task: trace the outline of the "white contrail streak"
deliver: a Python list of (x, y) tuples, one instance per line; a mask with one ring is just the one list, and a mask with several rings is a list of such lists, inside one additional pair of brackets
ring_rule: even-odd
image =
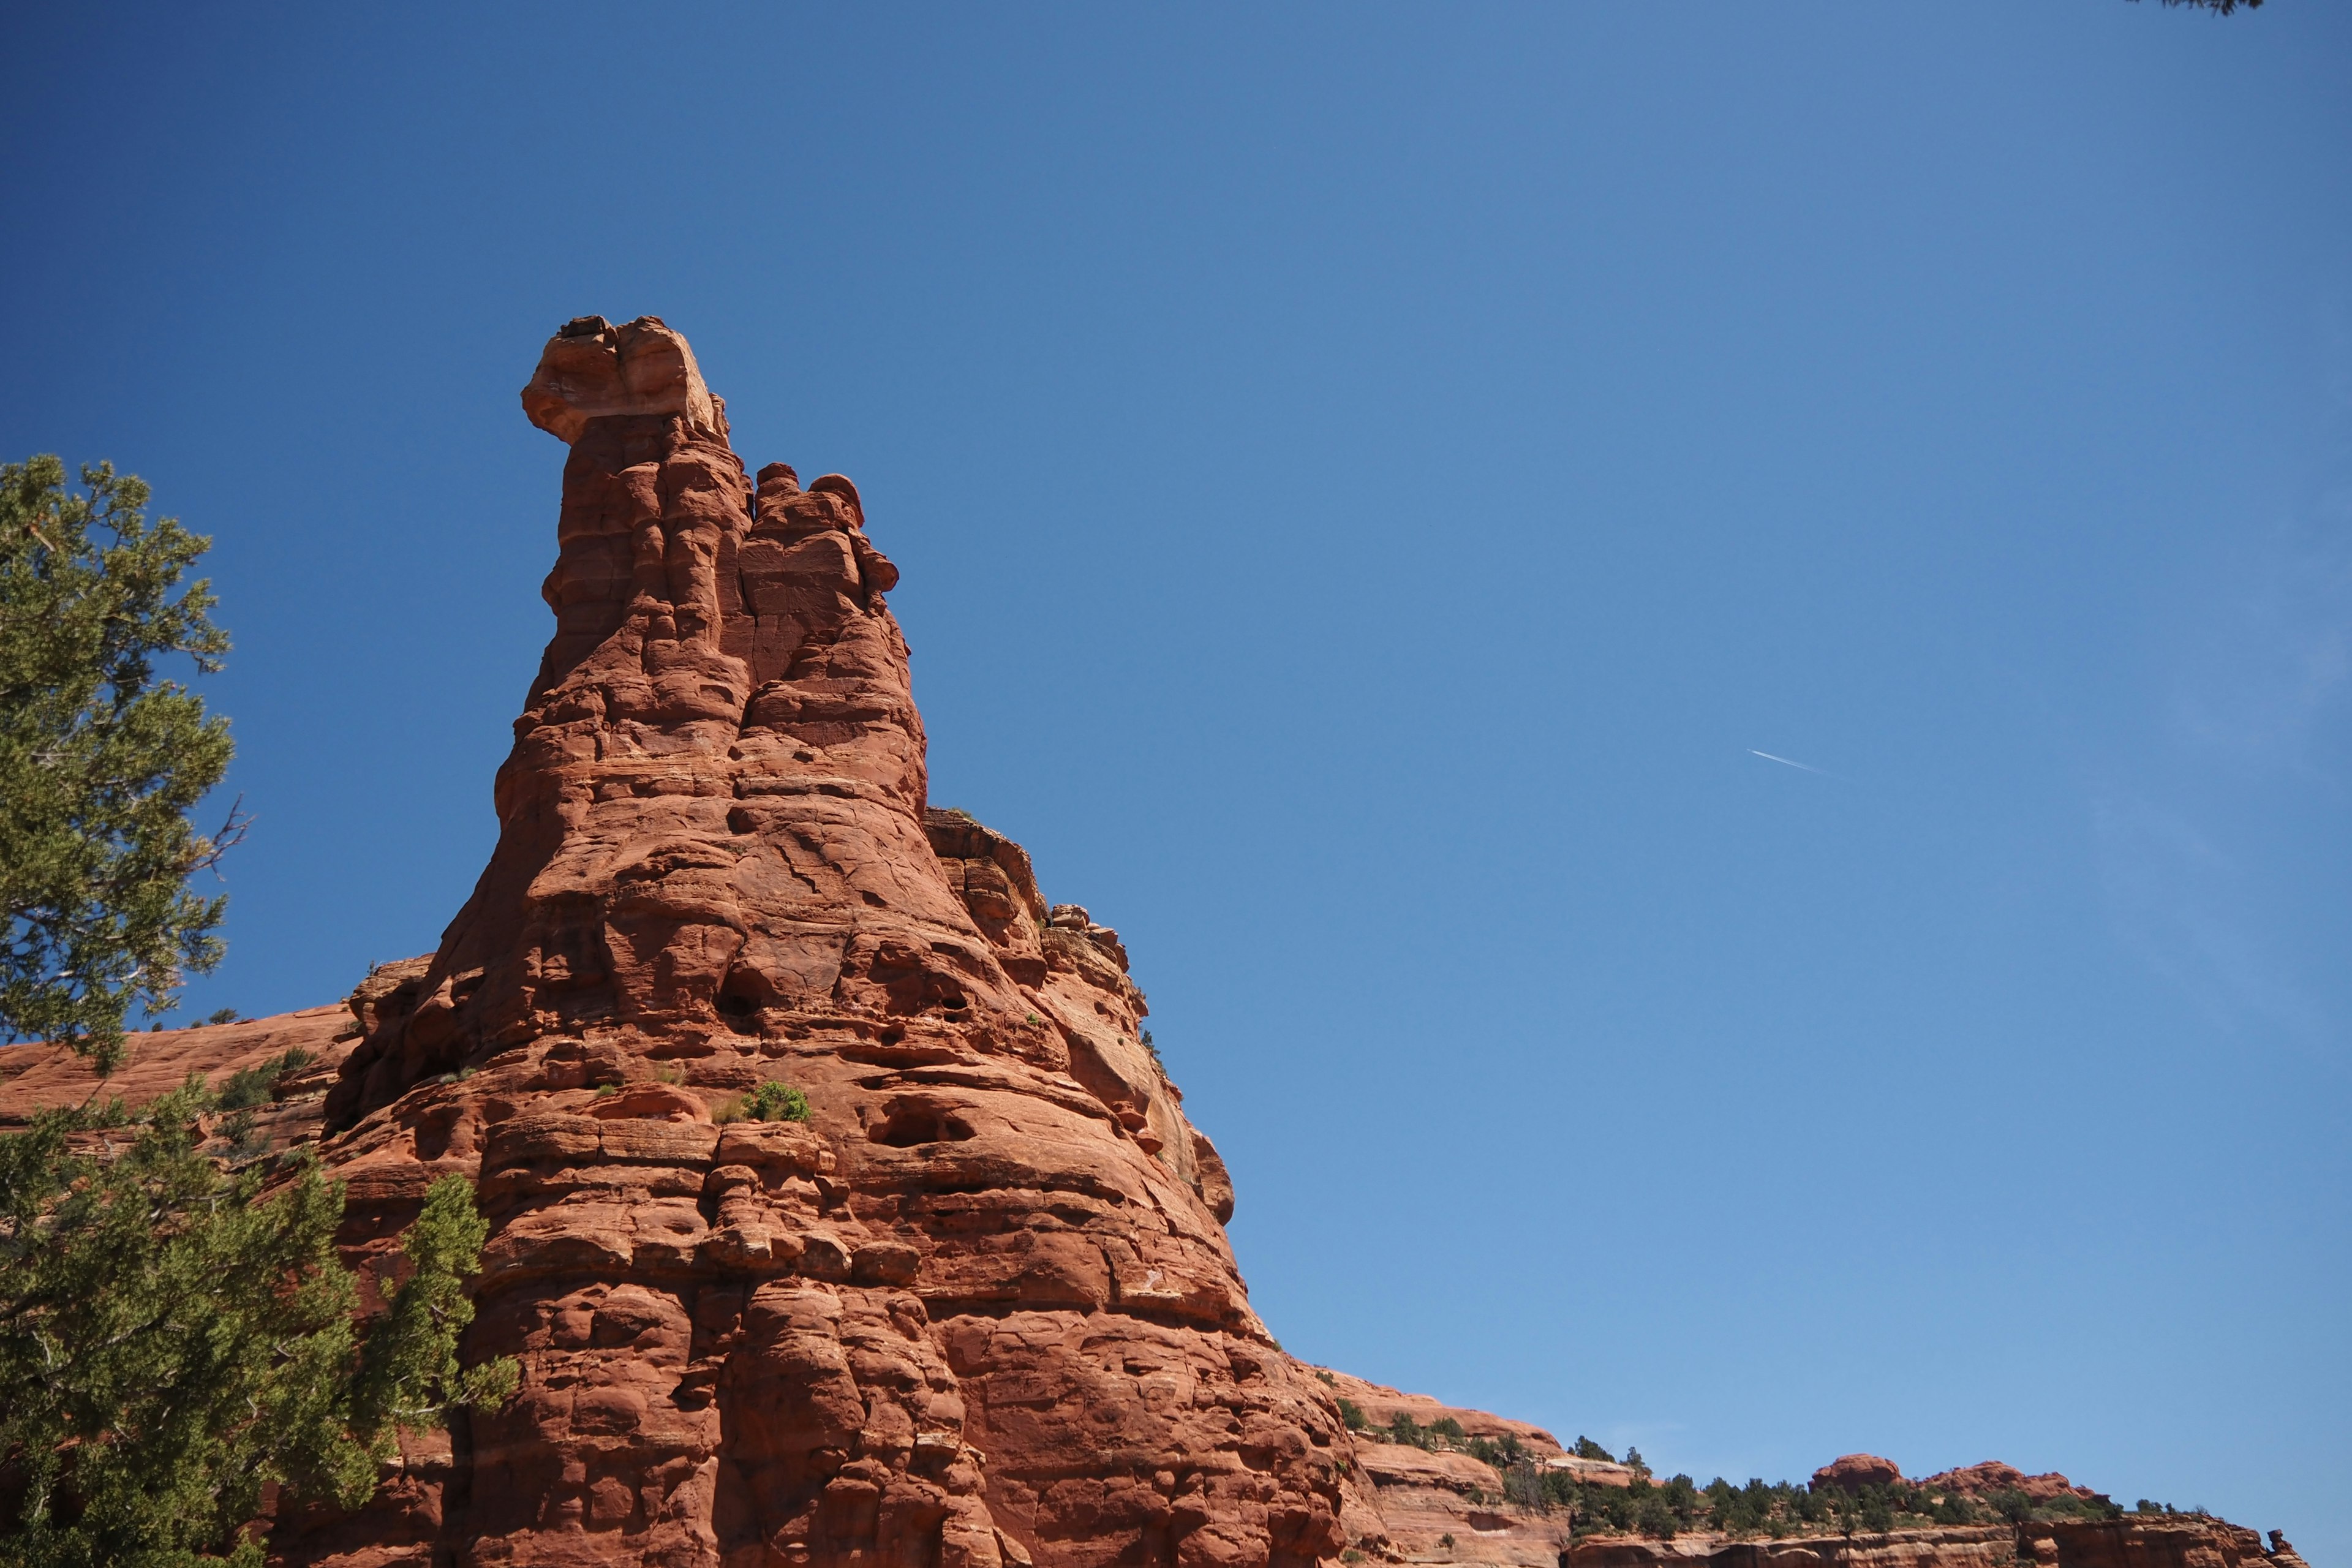
[(1759, 757), (1797, 769), (1824, 776), (1828, 776), (1822, 770), (1780, 756), (1750, 748), (1750, 753)]

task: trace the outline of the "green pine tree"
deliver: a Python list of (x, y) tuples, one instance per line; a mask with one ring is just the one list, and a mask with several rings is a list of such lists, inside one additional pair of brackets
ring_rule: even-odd
[(186, 815), (223, 778), (233, 751), (226, 723), (182, 684), (158, 675), (157, 660), (184, 655), (199, 673), (215, 672), (229, 643), (207, 617), (214, 602), (205, 581), (180, 582), (211, 542), (168, 519), (146, 520), (147, 486), (102, 464), (82, 468), (82, 489), (69, 488), (58, 458), (41, 455), (24, 464), (0, 464), (0, 1039), (65, 1039), (110, 1072), (122, 1058), (124, 1018), (134, 1006), (151, 1017), (168, 1009), (184, 975), (216, 963), (225, 898), (197, 898), (187, 884), (241, 833), (236, 819), (212, 838), (197, 833)]
[(461, 1175), (435, 1182), (404, 1246), (414, 1271), (361, 1344), (354, 1322), (356, 1285), (332, 1247), (343, 1199), (306, 1154), (226, 1173), (200, 1151), (210, 1098), (196, 1079), (132, 1118), (120, 1103), (47, 1111), (25, 1132), (0, 1139), (0, 1568), (176, 1568), (221, 1561), (258, 1568), (265, 1550), (256, 1522), (267, 1491), (355, 1509), (371, 1496), (397, 1431), (441, 1420), (454, 1405), (502, 1404), (518, 1381), (512, 1361), (460, 1370), (457, 1342), (473, 1311), (463, 1292), (488, 1229)]

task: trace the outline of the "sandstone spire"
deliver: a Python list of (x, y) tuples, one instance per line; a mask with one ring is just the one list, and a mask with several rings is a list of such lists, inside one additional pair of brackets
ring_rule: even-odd
[[(551, 340), (522, 399), (531, 420), (571, 444), (547, 600), (557, 624), (495, 788), (501, 837), (488, 868), (427, 965), (362, 1004), (369, 1026), (328, 1100), (329, 1157), (350, 1180), (361, 1230), (387, 1235), (434, 1170), (476, 1173), (493, 1225), (474, 1350), (522, 1356), (526, 1388), (511, 1410), (478, 1418), (434, 1496), (421, 1481), (395, 1530), (465, 1544), (465, 1561), (774, 1564), (1307, 1563), (1337, 1552), (1343, 1436), (1329, 1394), (1282, 1356), (1251, 1310), (1222, 1230), (1232, 1188), (1139, 1035), (1144, 1005), (1116, 937), (1076, 906), (1046, 907), (1020, 848), (960, 814), (926, 811), (924, 741), (902, 636), (883, 598), (898, 572), (869, 541), (856, 486), (772, 463), (750, 481), (683, 338), (651, 317), (616, 328), (587, 317)], [(813, 1123), (718, 1122), (712, 1107), (772, 1079), (806, 1091)], [(290, 1560), (329, 1561), (350, 1527), (339, 1524)]]

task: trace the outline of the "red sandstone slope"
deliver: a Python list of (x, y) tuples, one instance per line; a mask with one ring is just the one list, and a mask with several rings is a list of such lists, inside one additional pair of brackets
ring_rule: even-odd
[[(551, 341), (523, 400), (532, 420), (570, 444), (548, 600), (557, 625), (495, 786), (501, 837), (489, 866), (433, 956), (378, 971), (352, 1000), (362, 1038), (337, 1010), (143, 1037), (126, 1089), (142, 1099), (194, 1068), (217, 1078), (299, 1043), (320, 1057), (270, 1115), (274, 1140), (312, 1137), (350, 1194), (344, 1245), (362, 1265), (383, 1261), (436, 1174), (471, 1176), (492, 1224), (469, 1355), (519, 1355), (525, 1381), (512, 1405), (415, 1445), (368, 1510), (282, 1520), (272, 1550), (287, 1564), (656, 1563), (737, 1568), (1308, 1564), (1341, 1557), (1524, 1565), (1709, 1555), (1894, 1563), (2235, 1566), (2263, 1555), (2249, 1532), (2169, 1521), (2089, 1536), (1990, 1529), (1770, 1545), (1570, 1540), (1567, 1517), (1504, 1508), (1500, 1476), (1472, 1456), (1360, 1440), (1340, 1423), (1338, 1400), (1518, 1442), (1543, 1466), (1576, 1467), (1547, 1432), (1295, 1363), (1254, 1315), (1224, 1234), (1233, 1186), (1139, 1032), (1146, 1007), (1117, 937), (1075, 905), (1045, 905), (1023, 850), (961, 814), (927, 809), (924, 741), (903, 639), (884, 599), (898, 573), (868, 540), (856, 487), (772, 464), (749, 479), (685, 342), (650, 317), (618, 328), (587, 318)], [(0, 1053), (0, 1123), (92, 1087), (53, 1051)], [(810, 1124), (726, 1121), (728, 1100), (773, 1079), (807, 1092)], [(1583, 1466), (1590, 1481), (1631, 1480), (1618, 1467)]]
[[(1846, 1538), (1730, 1541), (1704, 1531), (1665, 1541), (1597, 1534), (1575, 1537), (1564, 1510), (1531, 1511), (1502, 1504), (1503, 1476), (1457, 1446), (1433, 1451), (1345, 1434), (1340, 1440), (1339, 1523), (1348, 1552), (1373, 1562), (1571, 1568), (2305, 1568), (2292, 1548), (2277, 1539), (2267, 1552), (2253, 1531), (2194, 1515), (1908, 1531)], [(342, 1007), (322, 1007), (246, 1023), (141, 1036), (131, 1067), (106, 1089), (138, 1102), (173, 1087), (191, 1070), (215, 1083), (297, 1045), (318, 1053), (312, 1066), (283, 1082), (262, 1127), (273, 1146), (316, 1139), (327, 1085), (354, 1042), (352, 1020), (373, 1021), (429, 961), (382, 966)], [(476, 1466), (469, 1448), (436, 1436), (415, 1445), (383, 1504), (357, 1520), (306, 1518), (287, 1532), (280, 1563), (497, 1562), (465, 1539)], [(733, 1123), (723, 1132), (702, 1123), (705, 1101), (658, 1078), (592, 1097), (570, 1147), (576, 1166), (619, 1159), (626, 1176), (658, 1183), (648, 1146), (672, 1142), (759, 1168), (778, 1155), (830, 1172), (827, 1152), (798, 1128)], [(660, 1408), (609, 1386), (646, 1373), (625, 1366), (651, 1344), (644, 1329), (621, 1343), (630, 1310), (660, 1310), (659, 1299), (623, 1289), (583, 1302), (577, 1294), (556, 1304), (592, 1350), (603, 1340), (605, 1388), (588, 1398), (621, 1415), (588, 1443), (573, 1429), (582, 1471), (634, 1455)], [(1541, 1465), (1601, 1486), (1624, 1487), (1634, 1478), (1624, 1467), (1572, 1458), (1543, 1429), (1319, 1368), (1289, 1363), (1381, 1428), (1407, 1415), (1425, 1428), (1451, 1419), (1471, 1438), (1514, 1438)], [(100, 1088), (79, 1059), (60, 1049), (32, 1046), (0, 1052), (0, 1130), (19, 1125), (37, 1107), (80, 1100)], [(342, 1163), (341, 1171), (373, 1223), (356, 1223), (344, 1239), (361, 1261), (383, 1249), (431, 1173), (466, 1161)], [(573, 1546), (507, 1560), (608, 1562), (718, 1561), (704, 1552), (649, 1552), (628, 1525), (600, 1530), (593, 1511), (577, 1530), (560, 1522), (549, 1534)], [(2012, 1490), (2038, 1499), (2096, 1495), (2058, 1475), (2031, 1476), (1992, 1460), (1916, 1483), (1978, 1499)], [(821, 1282), (890, 1263), (811, 1234), (797, 1272)], [(1072, 1441), (1084, 1440), (1088, 1417), (1129, 1390), (1107, 1379), (1059, 1394), (1053, 1408)], [(1897, 1465), (1871, 1455), (1849, 1455), (1815, 1472), (1813, 1486), (1855, 1488), (1903, 1479)], [(934, 814), (931, 838), (950, 882), (961, 875), (976, 826), (950, 814)], [(500, 1165), (483, 1190), (532, 1182), (532, 1172)], [(1024, 857), (1009, 882), (1034, 902)], [(1071, 1476), (1087, 1475), (1089, 1454), (1070, 1459)], [(992, 858), (1018, 853), (998, 838)], [(1041, 1541), (1043, 1562), (1062, 1555)], [(1129, 1546), (1150, 1538), (1118, 1532)]]
[(291, 1049), (310, 1053), (310, 1064), (281, 1088), (281, 1097), (261, 1117), (279, 1146), (316, 1139), (321, 1128), (324, 1097), (343, 1058), (357, 1042), (353, 1015), (342, 1005), (328, 1005), (273, 1017), (128, 1036), (128, 1059), (111, 1079), (101, 1084), (81, 1058), (66, 1049), (39, 1044), (0, 1049), (0, 1132), (19, 1128), (36, 1109), (85, 1101), (94, 1095), (119, 1096), (132, 1105), (144, 1105), (197, 1074), (217, 1090), (233, 1073), (262, 1065)]

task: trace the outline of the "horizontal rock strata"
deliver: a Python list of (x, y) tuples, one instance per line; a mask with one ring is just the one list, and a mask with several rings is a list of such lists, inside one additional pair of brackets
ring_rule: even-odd
[[(369, 1521), (289, 1520), (279, 1544), (289, 1562), (391, 1562), (370, 1540), (462, 1563), (1303, 1563), (1336, 1555), (1344, 1433), (1328, 1391), (1285, 1358), (1251, 1310), (1223, 1229), (1232, 1185), (1139, 1034), (1146, 1006), (1116, 935), (1076, 906), (1046, 906), (1022, 850), (964, 816), (931, 810), (905, 642), (884, 598), (898, 574), (869, 540), (857, 488), (774, 464), (748, 476), (682, 340), (650, 318), (616, 329), (589, 318), (552, 342), (525, 400), (532, 419), (569, 441), (556, 563), (544, 590), (557, 626), (495, 787), (502, 834), (489, 867), (425, 969), (382, 998), (326, 1105), (326, 1157), (350, 1184), (354, 1249), (387, 1247), (437, 1172), (476, 1176), (492, 1226), (469, 1354), (520, 1356), (525, 1385), (511, 1407), (479, 1416)], [(772, 1080), (807, 1095), (808, 1124), (722, 1121), (728, 1103)]]
[(1559, 1560), (1563, 1568), (2306, 1568), (2300, 1556), (2282, 1541), (2266, 1552), (2256, 1531), (2222, 1521), (2196, 1516), (2129, 1517), (2111, 1521), (1942, 1528), (1870, 1534), (1727, 1541), (1713, 1534), (1664, 1541), (1591, 1537), (1580, 1541)]

